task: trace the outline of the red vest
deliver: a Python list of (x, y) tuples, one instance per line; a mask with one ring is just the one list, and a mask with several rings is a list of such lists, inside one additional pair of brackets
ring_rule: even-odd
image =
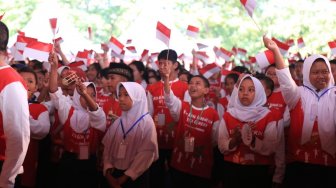
[[(6, 68), (0, 69), (0, 73), (1, 77), (0, 82), (0, 92), (8, 85), (14, 82), (21, 82), (21, 83), (25, 88), (26, 86), (25, 82), (23, 79), (15, 70), (10, 67)], [(6, 144), (5, 140), (6, 140), (4, 133), (3, 127), (3, 123), (2, 114), (0, 110), (0, 159), (1, 161), (5, 160), (5, 156)], [(6, 100), (5, 98), (4, 100)]]
[[(273, 155), (268, 156), (262, 155), (253, 151), (247, 146), (242, 143), (238, 146), (236, 150), (224, 155), (224, 160), (243, 165), (268, 165), (273, 164)], [(271, 112), (257, 122), (256, 123), (256, 129), (254, 130), (254, 134), (257, 138), (262, 139), (263, 139), (263, 135), (267, 125), (272, 121), (274, 121), (274, 119), (272, 114)], [(237, 126), (241, 128), (247, 122), (242, 122), (239, 120), (233, 117), (230, 113), (226, 112), (224, 115), (224, 118), (229, 135), (231, 137), (233, 136), (234, 130)]]
[(293, 110), (291, 110), (290, 113), (291, 120), (289, 129), (288, 148), (289, 152), (288, 153), (288, 162), (297, 161), (307, 163), (323, 165), (328, 166), (336, 166), (336, 159), (329, 154), (322, 150), (320, 140), (320, 136), (324, 135), (319, 135), (318, 128), (318, 123), (319, 122), (315, 121), (312, 133), (311, 140), (303, 145), (301, 145), (301, 140), (303, 123), (304, 119), (304, 113), (302, 109), (302, 104), (300, 99)]
[(105, 111), (106, 119), (106, 131), (111, 126), (113, 122), (112, 123), (113, 117), (112, 119), (112, 114), (120, 117), (122, 112), (120, 108), (119, 103), (115, 98), (110, 96), (108, 101), (104, 104), (103, 109), (104, 113)]
[[(201, 110), (192, 109), (192, 118), (190, 118), (190, 106), (188, 102), (183, 102), (179, 120), (176, 131), (176, 137), (174, 143), (174, 147), (172, 155), (171, 164), (173, 167), (179, 170), (195, 176), (199, 176), (205, 178), (210, 178), (213, 162), (212, 130), (214, 122), (218, 121), (219, 119), (217, 112), (212, 108), (208, 108), (202, 112)], [(194, 148), (193, 152), (185, 152), (185, 136), (189, 136), (194, 137)]]
[[(169, 110), (166, 106), (166, 105), (164, 101), (163, 81), (162, 83), (161, 81), (154, 84), (148, 85), (147, 90), (152, 96), (154, 109), (153, 118), (156, 128), (158, 139), (158, 145), (160, 149), (172, 149), (173, 145), (173, 140), (175, 136), (176, 122), (174, 122), (170, 114)], [(186, 92), (188, 88), (188, 84), (184, 82), (180, 81), (176, 81), (171, 84), (171, 89), (176, 97), (177, 97), (182, 101), (183, 101), (185, 92)], [(165, 125), (161, 126), (158, 125), (158, 114), (161, 113), (165, 114)]]
[(275, 117), (277, 120), (283, 118), (283, 115), (286, 109), (286, 104), (283, 97), (281, 92), (279, 91), (277, 92), (273, 92), (271, 96), (267, 99), (267, 105), (269, 108), (273, 113), (276, 117)]
[(65, 123), (63, 128), (64, 134), (64, 149), (69, 152), (74, 153), (79, 153), (79, 144), (82, 143), (88, 143), (89, 145), (90, 154), (96, 154), (97, 150), (97, 147), (100, 142), (100, 138), (101, 132), (98, 130), (91, 127), (89, 128), (85, 131), (81, 133), (77, 133), (71, 128), (70, 124), (70, 120), (72, 116), (74, 111), (74, 107), (71, 107), (68, 118)]

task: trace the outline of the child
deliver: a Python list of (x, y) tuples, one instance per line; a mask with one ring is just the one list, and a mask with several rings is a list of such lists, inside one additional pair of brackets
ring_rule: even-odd
[(158, 157), (158, 150), (156, 130), (153, 120), (148, 111), (148, 105), (145, 91), (140, 84), (133, 82), (120, 82), (117, 87), (117, 95), (122, 113), (121, 117), (118, 118), (108, 130), (105, 135), (102, 142), (104, 146), (104, 152), (103, 156), (104, 166), (104, 174), (110, 187), (122, 187), (129, 188), (148, 187), (148, 175), (147, 170), (150, 166)]
[(147, 81), (147, 74), (146, 69), (142, 61), (134, 61), (130, 63), (129, 66), (132, 69), (133, 73), (134, 81), (142, 85), (144, 88), (145, 89), (147, 88), (147, 84), (146, 79)]
[(224, 113), (227, 109), (227, 106), (233, 90), (235, 85), (238, 80), (239, 76), (237, 73), (231, 73), (227, 75), (224, 80), (224, 84), (225, 92), (226, 96), (219, 99), (217, 106), (217, 110), (220, 118), (222, 118), (224, 114)]
[(269, 167), (272, 163), (273, 159), (272, 153), (273, 154), (280, 139), (281, 129), (277, 130), (277, 126), (272, 114), (268, 108), (264, 106), (266, 102), (266, 96), (262, 85), (258, 79), (248, 75), (243, 76), (241, 80), (237, 82), (239, 90), (238, 91), (233, 91), (228, 109), (220, 123), (219, 128), (218, 147), (222, 154), (223, 152), (225, 164), (223, 168), (223, 181), (226, 187), (271, 187), (272, 178), (268, 173)]
[(62, 94), (60, 90), (55, 90), (57, 87), (57, 55), (55, 58), (55, 54), (51, 54), (48, 61), (51, 63), (50, 84), (50, 93), (51, 99), (58, 111), (59, 120), (63, 126), (63, 136), (64, 150), (60, 163), (60, 178), (59, 182), (61, 187), (67, 186), (70, 187), (94, 187), (97, 183), (96, 156), (97, 148), (100, 141), (98, 135), (106, 130), (106, 121), (105, 114), (95, 101), (96, 95), (95, 85), (90, 82), (86, 82), (82, 83), (78, 78), (74, 77), (74, 81), (76, 85), (72, 102), (71, 102)]
[(329, 61), (324, 56), (318, 55), (312, 55), (305, 59), (302, 72), (303, 80), (303, 87), (297, 86), (291, 76), (288, 68), (285, 64), (279, 49), (275, 42), (265, 37), (263, 38), (265, 47), (272, 51), (275, 57), (276, 67), (276, 72), (280, 85), (282, 93), (290, 111), (290, 123), (288, 139), (288, 154), (290, 158), (286, 167), (285, 186), (290, 187), (335, 187), (334, 177), (336, 162), (335, 156), (336, 152), (336, 125), (335, 112), (336, 114), (335, 96), (336, 90), (334, 86), (334, 79), (331, 72)]
[[(49, 114), (47, 109), (44, 105), (36, 103), (29, 102), (29, 106), (30, 118), (29, 117), (31, 137), (26, 156), (23, 165), (24, 169), (24, 173), (19, 176), (19, 182), (15, 182), (22, 187), (32, 187), (30, 188), (36, 187), (36, 179), (38, 164), (39, 158), (38, 160), (39, 148), (39, 141), (49, 134), (50, 126)], [(28, 101), (33, 101), (34, 95), (38, 88), (37, 81), (37, 76), (35, 72), (31, 68), (25, 67), (18, 70), (19, 74), (23, 77), (27, 85), (28, 93)]]
[(173, 186), (182, 188), (189, 187), (209, 187), (211, 184), (212, 167), (213, 163), (213, 146), (216, 145), (216, 131), (219, 121), (219, 117), (215, 110), (207, 105), (205, 100), (205, 96), (210, 90), (210, 83), (206, 78), (200, 75), (194, 76), (190, 79), (188, 89), (191, 99), (191, 103), (183, 102), (174, 95), (170, 88), (169, 80), (170, 68), (165, 68), (162, 75), (164, 82), (165, 102), (170, 111), (172, 118), (177, 122), (175, 142), (174, 141), (171, 163), (173, 170), (172, 174)]

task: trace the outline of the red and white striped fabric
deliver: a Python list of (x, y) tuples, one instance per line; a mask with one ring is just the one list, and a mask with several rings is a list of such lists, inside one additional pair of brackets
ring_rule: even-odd
[(227, 50), (222, 47), (221, 47), (218, 52), (218, 56), (223, 58), (224, 59), (226, 60), (224, 61), (229, 61), (230, 59), (233, 54), (233, 53)]
[(115, 38), (116, 37), (111, 36), (110, 40), (109, 41), (108, 46), (117, 54), (121, 54), (122, 50), (123, 52), (124, 45)]
[(294, 46), (294, 40), (292, 39), (288, 39), (288, 41), (287, 39), (285, 43), (291, 47)]
[(5, 14), (5, 11), (0, 17), (0, 21), (1, 21)]
[(156, 35), (157, 39), (161, 40), (164, 44), (166, 44), (167, 47), (169, 47), (169, 44), (171, 31), (170, 29), (160, 22), (158, 20), (156, 28)]
[(148, 60), (149, 56), (149, 50), (145, 49), (144, 49), (141, 55), (140, 61), (145, 62)]
[(56, 34), (57, 22), (57, 18), (50, 18), (49, 21), (52, 31), (54, 35)]
[(253, 12), (256, 6), (256, 1), (254, 0), (240, 0), (241, 4), (243, 5), (247, 12), (250, 17), (254, 16), (253, 15)]
[(208, 46), (204, 44), (200, 43), (198, 43), (196, 44), (199, 50), (204, 49), (202, 48), (207, 48)]
[(23, 54), (23, 51), (27, 45), (28, 43), (32, 42), (36, 42), (37, 40), (37, 39), (29, 37), (27, 37), (23, 35), (18, 35), (17, 38), (17, 42), (16, 40), (15, 46), (17, 50), (22, 52)]
[(217, 46), (214, 46), (213, 48), (214, 54), (215, 54), (218, 59), (219, 57), (219, 52), (220, 54), (219, 49)]
[(48, 43), (45, 43), (37, 41), (31, 41), (33, 42), (29, 42), (25, 48), (23, 54), (23, 56), (28, 58), (31, 60), (35, 59), (42, 62), (46, 61), (47, 63), (49, 56), (49, 54), (52, 50), (53, 45)]
[(14, 59), (14, 61), (24, 61), (25, 59), (23, 55), (23, 51), (18, 51), (14, 44), (10, 49), (11, 54)]
[(306, 46), (305, 45), (304, 41), (302, 37), (301, 37), (297, 39), (297, 42), (298, 48), (302, 48)]
[(237, 54), (241, 55), (242, 56), (246, 56), (247, 52), (248, 51), (242, 48), (236, 48), (237, 50)]
[(217, 63), (210, 63), (212, 64), (208, 64), (199, 70), (200, 74), (201, 74), (206, 78), (208, 79), (209, 78), (213, 75), (221, 71), (221, 67), (216, 64)]
[(187, 35), (191, 37), (196, 38), (198, 37), (199, 30), (200, 29), (196, 27), (191, 25), (188, 25), (187, 30)]
[(84, 71), (88, 70), (87, 69), (87, 66), (85, 62), (83, 61), (76, 61), (74, 62), (73, 62), (69, 64), (68, 63), (68, 67), (75, 67), (79, 68)]
[(266, 50), (266, 51), (258, 53), (255, 58), (256, 58), (256, 61), (259, 66), (260, 69), (263, 69), (267, 67), (271, 64), (274, 64), (275, 62), (274, 56), (272, 51), (270, 50)]
[(92, 40), (92, 31), (91, 27), (88, 27), (88, 34), (89, 40)]
[(198, 51), (195, 53), (195, 57), (201, 60), (206, 63), (208, 63), (209, 59), (209, 57), (206, 53), (205, 51)]
[(129, 51), (133, 53), (137, 53), (135, 46), (129, 46), (125, 48), (129, 50)]
[(151, 61), (156, 61), (158, 58), (159, 52), (154, 52), (156, 53), (151, 53), (150, 57)]
[(111, 55), (112, 57), (116, 57), (120, 59), (124, 59), (125, 54), (125, 50), (122, 50), (120, 54), (118, 54), (112, 50), (111, 51)]
[(329, 43), (328, 41), (328, 46), (329, 46), (333, 55), (336, 55), (336, 42), (334, 41), (330, 41)]
[(280, 52), (282, 55), (286, 55), (290, 47), (290, 46), (285, 43), (282, 42), (273, 37), (272, 40), (276, 43), (280, 50)]
[(82, 51), (78, 51), (76, 56), (75, 58), (75, 62), (84, 62), (87, 67), (90, 53), (90, 51), (85, 49)]

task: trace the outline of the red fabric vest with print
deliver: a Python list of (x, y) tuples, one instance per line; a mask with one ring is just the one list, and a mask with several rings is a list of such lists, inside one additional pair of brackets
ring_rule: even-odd
[(103, 89), (99, 90), (96, 91), (98, 91), (97, 94), (97, 101), (96, 99), (97, 104), (101, 107), (103, 107), (106, 102), (110, 100), (111, 96), (106, 94), (105, 95)]
[[(21, 185), (28, 187), (35, 187), (36, 183), (36, 175), (38, 164), (39, 143), (39, 140), (34, 139), (30, 137), (30, 142), (28, 148), (26, 156), (23, 163), (24, 172), (21, 176)], [(29, 104), (29, 110), (30, 114), (34, 120), (37, 120), (41, 113), (46, 112), (48, 111), (46, 107), (42, 104)]]
[[(273, 155), (268, 156), (262, 155), (253, 151), (247, 146), (242, 143), (236, 148), (236, 150), (224, 155), (224, 160), (227, 161), (238, 164), (245, 165), (268, 165), (273, 164)], [(272, 113), (270, 112), (264, 117), (257, 122), (256, 122), (255, 126), (256, 128), (253, 133), (258, 138), (262, 140), (264, 132), (269, 122), (274, 121), (274, 119)], [(224, 118), (229, 135), (231, 137), (233, 136), (234, 130), (237, 126), (241, 128), (247, 122), (242, 122), (239, 120), (233, 117), (230, 113), (226, 112), (224, 115)]]
[[(147, 90), (152, 96), (154, 110), (153, 113), (153, 118), (156, 128), (158, 139), (158, 145), (160, 149), (172, 149), (173, 145), (173, 140), (175, 136), (175, 131), (177, 122), (174, 122), (174, 121), (171, 116), (169, 110), (166, 106), (164, 99), (163, 82), (162, 83), (161, 81), (154, 84), (148, 85)], [(171, 89), (176, 97), (177, 97), (182, 101), (183, 101), (185, 92), (186, 92), (188, 88), (188, 84), (184, 82), (180, 81), (176, 81), (171, 84)], [(165, 125), (162, 126), (158, 125), (158, 114), (162, 114), (162, 112), (165, 116)]]
[(267, 100), (267, 104), (268, 108), (272, 111), (275, 116), (276, 120), (283, 118), (283, 115), (286, 109), (286, 104), (283, 97), (281, 92), (279, 91), (277, 92), (273, 92), (269, 98)]
[[(0, 69), (0, 73), (1, 77), (0, 82), (0, 94), (6, 86), (14, 82), (21, 82), (21, 83), (25, 88), (26, 86), (26, 85), (23, 79), (15, 70), (10, 67), (6, 68)], [(5, 140), (6, 140), (4, 133), (3, 126), (3, 120), (1, 110), (0, 112), (0, 159), (1, 161), (5, 160), (5, 156), (6, 144)], [(2, 99), (5, 100), (7, 99)]]
[[(174, 143), (174, 147), (171, 162), (171, 166), (179, 170), (184, 172), (195, 176), (199, 176), (205, 178), (210, 178), (213, 162), (212, 128), (214, 123), (219, 120), (217, 112), (212, 108), (208, 108), (203, 111), (201, 110), (192, 109), (192, 115), (190, 119), (190, 105), (186, 102), (182, 102), (182, 109), (180, 115), (180, 119), (176, 131), (176, 137)], [(194, 143), (193, 152), (185, 152), (185, 137), (194, 137)]]
[(328, 166), (336, 166), (336, 159), (332, 156), (323, 150), (322, 151), (320, 140), (320, 136), (324, 135), (319, 135), (318, 128), (318, 122), (315, 120), (310, 141), (302, 145), (301, 142), (302, 131), (304, 119), (304, 112), (302, 106), (301, 100), (299, 100), (295, 107), (290, 111), (290, 115), (291, 119), (289, 130), (288, 147), (289, 152), (287, 157), (289, 162), (297, 161), (307, 163), (323, 165)]
[(122, 112), (120, 108), (119, 103), (114, 97), (110, 96), (108, 101), (104, 104), (103, 109), (104, 113), (105, 111), (106, 119), (106, 132), (113, 123), (113, 120), (115, 120), (116, 116), (120, 117)]
[(220, 99), (219, 99), (218, 103), (220, 103), (223, 107), (225, 111), (224, 112), (228, 111), (227, 110), (228, 103), (228, 99), (226, 95), (225, 97), (224, 97)]
[(70, 124), (70, 120), (72, 116), (74, 111), (74, 107), (71, 107), (68, 118), (65, 123), (63, 128), (64, 134), (64, 147), (65, 151), (66, 151), (79, 154), (79, 146), (81, 143), (85, 143), (89, 144), (89, 148), (90, 154), (96, 154), (98, 145), (100, 142), (100, 138), (101, 132), (98, 130), (91, 127), (90, 127), (85, 131), (81, 133), (77, 133), (71, 128)]

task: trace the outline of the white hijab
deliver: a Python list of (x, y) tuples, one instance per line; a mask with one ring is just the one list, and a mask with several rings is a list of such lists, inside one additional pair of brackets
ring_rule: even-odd
[[(335, 93), (331, 92), (334, 84), (334, 80), (333, 76), (331, 72), (330, 64), (327, 58), (323, 56), (319, 55), (312, 55), (304, 61), (303, 68), (303, 83), (304, 87), (301, 87), (302, 92), (301, 93), (302, 108), (304, 112), (304, 119), (302, 131), (301, 144), (308, 142), (310, 140), (315, 118), (318, 117), (318, 129), (322, 147), (323, 150), (334, 156), (336, 151), (336, 147), (335, 124), (333, 119), (334, 115), (335, 101)], [(330, 74), (330, 80), (327, 87), (320, 91), (316, 93), (316, 88), (312, 85), (309, 79), (310, 70), (314, 62), (317, 58), (323, 58), (329, 70)]]
[(266, 114), (270, 112), (268, 108), (264, 106), (267, 100), (265, 92), (263, 87), (260, 81), (257, 79), (249, 75), (245, 75), (241, 80), (241, 81), (238, 88), (239, 88), (243, 80), (247, 78), (251, 78), (255, 87), (255, 97), (252, 103), (248, 106), (246, 106), (242, 105), (240, 101), (238, 96), (238, 92), (237, 91), (236, 95), (231, 97), (231, 104), (228, 110), (228, 111), (231, 115), (237, 119), (238, 119), (243, 122), (255, 122), (259, 120), (265, 116)]
[[(75, 88), (73, 98), (73, 102), (74, 112), (70, 120), (70, 125), (73, 130), (77, 133), (84, 133), (89, 127), (89, 117), (88, 110), (83, 108), (80, 102), (80, 95), (77, 91)], [(91, 84), (94, 88), (96, 94), (97, 93), (96, 90), (95, 84), (92, 82), (86, 82), (82, 83), (87, 87)]]

